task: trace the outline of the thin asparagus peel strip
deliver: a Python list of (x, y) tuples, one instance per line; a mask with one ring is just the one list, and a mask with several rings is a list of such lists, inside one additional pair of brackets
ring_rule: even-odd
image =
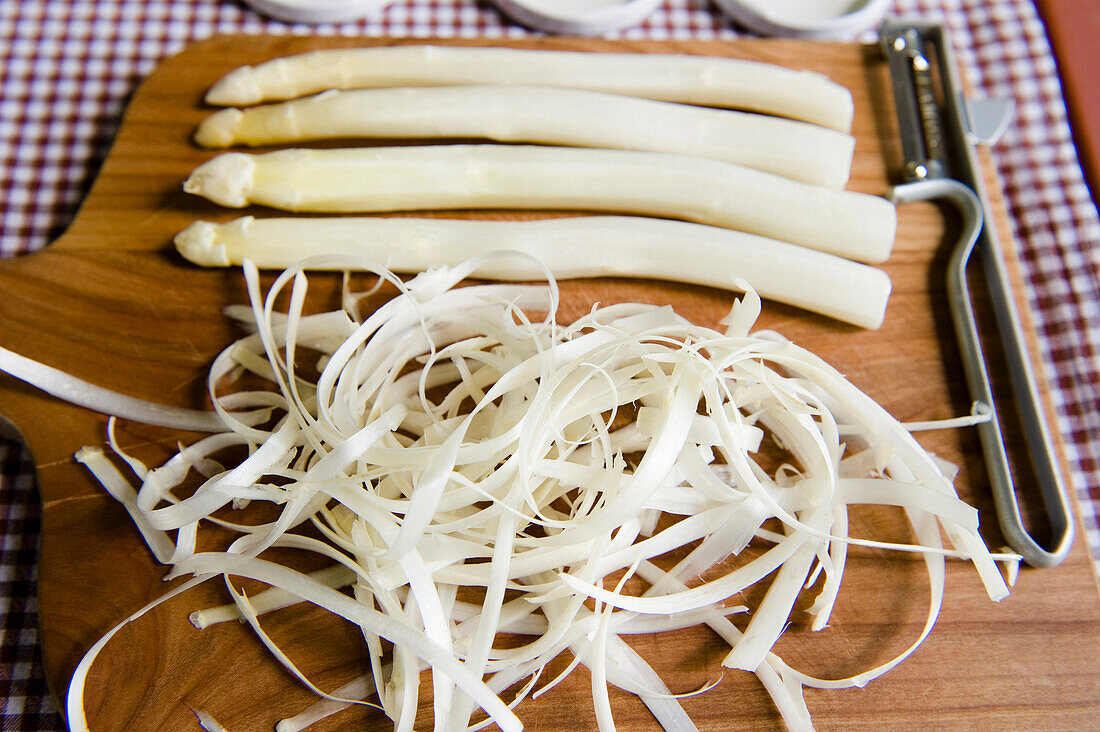
[(810, 122), (845, 132), (849, 131), (854, 113), (851, 91), (821, 74), (741, 59), (675, 54), (599, 53), (425, 45), (400, 45), (384, 47), (319, 50), (235, 69), (213, 85), (204, 98), (210, 105), (243, 106), (310, 95), (329, 89), (480, 84), (517, 84), (587, 89), (667, 101), (750, 110)]
[(475, 256), (503, 250), (521, 252), (529, 257), (490, 258), (475, 272), (476, 276), (504, 280), (535, 280), (548, 270), (558, 279), (597, 277), (633, 277), (659, 279), (741, 291), (745, 283), (766, 299), (786, 303), (866, 328), (880, 327), (891, 290), (890, 277), (881, 270), (832, 255), (749, 234), (692, 223), (636, 217), (586, 216), (526, 221), (500, 221), (394, 217), (264, 218), (243, 217), (224, 224), (198, 221), (175, 237), (175, 243), (182, 256), (202, 266), (240, 265), (246, 258), (262, 268), (283, 269), (311, 257), (336, 255), (378, 262), (394, 272), (414, 273), (442, 266), (453, 266)]
[(454, 209), (551, 209), (603, 211), (675, 218), (748, 232), (870, 263), (885, 262), (893, 245), (897, 222), (896, 207), (883, 197), (804, 184), (739, 165), (690, 156), (637, 151), (486, 144), (335, 149), (287, 149), (264, 154), (224, 153), (194, 169), (183, 189), (229, 208), (258, 204), (290, 211), (342, 213)]
[(243, 109), (223, 109), (206, 118), (197, 129), (195, 141), (205, 147), (260, 146), (342, 138), (481, 138), (504, 142), (525, 142), (585, 147), (629, 149), (695, 155), (741, 164), (804, 182), (839, 189), (848, 182), (854, 147), (853, 136), (815, 125), (765, 115), (648, 100), (621, 95), (560, 88), (490, 85), (447, 87), (414, 87), (323, 92), (313, 97)]

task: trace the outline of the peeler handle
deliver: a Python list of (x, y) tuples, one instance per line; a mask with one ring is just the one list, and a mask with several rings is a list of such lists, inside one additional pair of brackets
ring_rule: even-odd
[[(890, 63), (908, 181), (896, 187), (891, 196), (897, 203), (937, 199), (951, 203), (963, 217), (963, 229), (948, 266), (947, 287), (950, 308), (969, 389), (976, 406), (991, 418), (977, 427), (1000, 525), (1009, 545), (1034, 567), (1052, 567), (1064, 561), (1074, 538), (1072, 512), (1010, 287), (1008, 274), (971, 141), (952, 52), (941, 26), (927, 22), (888, 21), (880, 29), (881, 45)], [(1023, 427), (1032, 469), (1039, 487), (1052, 536), (1049, 548), (1039, 544), (1024, 525), (1017, 488), (1014, 484), (967, 278), (968, 263), (974, 250), (979, 252), (1016, 407)], [(928, 92), (934, 88), (926, 47), (934, 51), (939, 73), (941, 104)]]

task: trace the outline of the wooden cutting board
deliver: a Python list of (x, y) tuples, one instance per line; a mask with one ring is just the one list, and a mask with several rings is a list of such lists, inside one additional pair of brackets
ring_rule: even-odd
[[(223, 305), (245, 302), (240, 272), (190, 267), (170, 247), (171, 237), (197, 218), (225, 220), (238, 215), (184, 194), (179, 186), (192, 168), (210, 156), (188, 140), (196, 124), (209, 112), (200, 101), (207, 86), (233, 67), (295, 52), (371, 41), (327, 38), (222, 37), (195, 44), (162, 64), (135, 94), (104, 166), (69, 232), (43, 252), (0, 264), (0, 345), (110, 388), (174, 406), (203, 407), (205, 374), (214, 355), (237, 335), (222, 314)], [(911, 659), (864, 690), (806, 692), (818, 729), (1084, 729), (1100, 718), (1100, 600), (1084, 544), (1080, 539), (1066, 563), (1054, 570), (1024, 570), (1010, 599), (990, 603), (973, 571), (963, 563), (950, 563), (945, 608), (929, 640)], [(4, 376), (0, 381), (0, 410), (16, 424), (34, 454), (43, 506), (39, 597), (43, 647), (49, 681), (60, 695), (84, 651), (115, 623), (168, 589), (123, 511), (71, 459), (78, 447), (103, 444), (105, 418), (53, 400)], [(189, 611), (227, 601), (224, 587), (210, 584), (171, 600), (118, 634), (93, 667), (86, 696), (93, 730), (200, 729), (191, 708), (208, 711), (230, 730), (264, 730), (314, 700), (271, 660), (243, 627), (231, 623), (198, 632), (186, 621)], [(769, 303), (761, 322), (826, 357), (903, 421), (960, 415), (969, 409), (941, 287), (953, 222), (933, 205), (904, 206), (895, 253), (887, 266), (895, 291), (882, 330), (864, 331)], [(814, 634), (798, 615), (777, 648), (792, 665), (822, 676), (846, 676), (884, 662), (916, 639), (928, 605), (923, 563), (910, 557), (854, 550), (831, 628)], [(744, 57), (823, 71), (854, 91), (858, 145), (850, 188), (881, 195), (897, 177), (900, 160), (886, 71), (874, 47), (777, 41), (683, 42), (535, 39), (507, 45), (595, 51), (683, 52)], [(665, 675), (672, 690), (683, 693), (723, 677), (716, 689), (683, 702), (701, 730), (776, 729), (783, 725), (762, 688), (752, 675), (721, 670), (722, 645), (705, 630), (638, 639), (635, 646)], [(318, 685), (331, 690), (364, 668), (354, 631), (301, 608), (273, 615), (267, 628)], [(566, 317), (586, 311), (594, 301), (638, 300), (670, 304), (698, 323), (714, 325), (731, 303), (729, 293), (649, 281), (598, 281), (565, 283)], [(522, 705), (520, 715), (533, 730), (595, 729), (587, 672), (582, 669), (551, 693)], [(975, 435), (958, 431), (923, 435), (925, 446), (961, 466), (960, 491), (980, 509), (989, 545), (1001, 546)], [(184, 434), (126, 423), (120, 430), (121, 442), (152, 462), (167, 456)], [(853, 533), (903, 541), (910, 539), (898, 513), (869, 510), (856, 516)], [(621, 729), (653, 729), (655, 724), (638, 700), (613, 691), (612, 700)], [(319, 730), (388, 728), (380, 714), (360, 708), (318, 725)], [(988, 175), (1001, 233), (1010, 231), (996, 179)], [(1009, 267), (1019, 284), (1019, 266), (1009, 245)], [(337, 279), (318, 277), (331, 294)]]

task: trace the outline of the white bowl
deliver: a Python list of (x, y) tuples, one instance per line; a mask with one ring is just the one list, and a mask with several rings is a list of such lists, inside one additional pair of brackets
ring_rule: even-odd
[(851, 38), (876, 26), (891, 6), (890, 0), (714, 0), (715, 4), (731, 18), (758, 34), (802, 38), (832, 39)]
[(493, 0), (494, 4), (514, 20), (530, 28), (548, 33), (591, 36), (615, 31), (638, 24), (652, 13), (662, 0)]
[(283, 21), (317, 24), (345, 22), (359, 19), (392, 3), (394, 0), (245, 0), (245, 3), (261, 14)]

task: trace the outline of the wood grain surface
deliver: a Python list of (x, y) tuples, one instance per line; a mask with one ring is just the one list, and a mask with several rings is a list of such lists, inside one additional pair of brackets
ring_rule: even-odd
[[(187, 407), (205, 406), (204, 377), (214, 355), (238, 335), (222, 313), (225, 304), (245, 302), (241, 274), (235, 270), (203, 270), (187, 264), (170, 248), (171, 237), (197, 218), (227, 220), (239, 215), (182, 193), (181, 182), (209, 154), (191, 144), (190, 133), (207, 112), (201, 95), (214, 80), (235, 66), (313, 48), (363, 44), (363, 39), (220, 37), (190, 47), (158, 68), (134, 95), (107, 160), (69, 232), (43, 252), (0, 264), (0, 344), (100, 385), (150, 400)], [(945, 607), (932, 636), (910, 660), (863, 690), (806, 692), (818, 729), (1086, 729), (1100, 717), (1100, 599), (1082, 540), (1068, 559), (1057, 569), (1023, 571), (1011, 598), (990, 602), (970, 566), (950, 562)], [(39, 598), (45, 660), (50, 683), (63, 695), (71, 672), (87, 648), (114, 624), (168, 589), (123, 511), (71, 459), (78, 447), (103, 444), (106, 418), (58, 402), (5, 377), (0, 379), (0, 410), (18, 427), (34, 456), (43, 506)], [(118, 634), (92, 669), (86, 696), (92, 730), (199, 730), (192, 708), (208, 711), (231, 731), (268, 729), (314, 700), (267, 655), (243, 625), (226, 624), (198, 632), (186, 620), (190, 610), (228, 601), (224, 586), (209, 584), (171, 600)], [(761, 322), (824, 356), (902, 420), (944, 418), (969, 411), (942, 286), (953, 221), (933, 205), (916, 204), (902, 208), (896, 251), (887, 266), (895, 288), (883, 329), (865, 331), (768, 303)], [(854, 549), (832, 627), (814, 634), (798, 613), (776, 649), (789, 663), (813, 674), (843, 677), (886, 661), (917, 637), (929, 600), (923, 563), (911, 557)], [(857, 150), (850, 188), (882, 195), (897, 178), (900, 158), (885, 67), (873, 47), (771, 41), (679, 42), (548, 39), (507, 42), (515, 46), (606, 51), (683, 52), (752, 58), (822, 71), (854, 91)], [(754, 676), (722, 669), (723, 645), (705, 629), (632, 640), (678, 693), (723, 678), (717, 688), (683, 703), (702, 730), (778, 729), (783, 724)], [(319, 686), (330, 690), (364, 669), (355, 630), (317, 612), (297, 608), (274, 614), (266, 627)], [(633, 300), (667, 304), (701, 324), (714, 325), (730, 304), (729, 293), (655, 282), (594, 280), (563, 285), (566, 318), (588, 310), (592, 303)], [(583, 668), (551, 693), (522, 705), (519, 714), (531, 730), (595, 729), (588, 677)], [(989, 545), (1001, 546), (975, 435), (958, 431), (922, 435), (925, 446), (961, 466), (960, 492), (979, 508)], [(169, 455), (184, 434), (123, 423), (119, 440), (149, 462)], [(854, 534), (909, 540), (900, 513), (870, 509), (855, 514)], [(649, 730), (656, 726), (640, 702), (614, 690), (611, 699), (622, 730)], [(389, 724), (377, 711), (354, 709), (317, 726), (317, 730), (385, 729)], [(988, 178), (1003, 237), (1010, 230), (995, 179)], [(430, 683), (426, 683), (420, 728), (430, 725)], [(321, 298), (335, 290), (336, 277), (321, 276)], [(1021, 281), (1011, 242), (1005, 242), (1013, 277)]]

